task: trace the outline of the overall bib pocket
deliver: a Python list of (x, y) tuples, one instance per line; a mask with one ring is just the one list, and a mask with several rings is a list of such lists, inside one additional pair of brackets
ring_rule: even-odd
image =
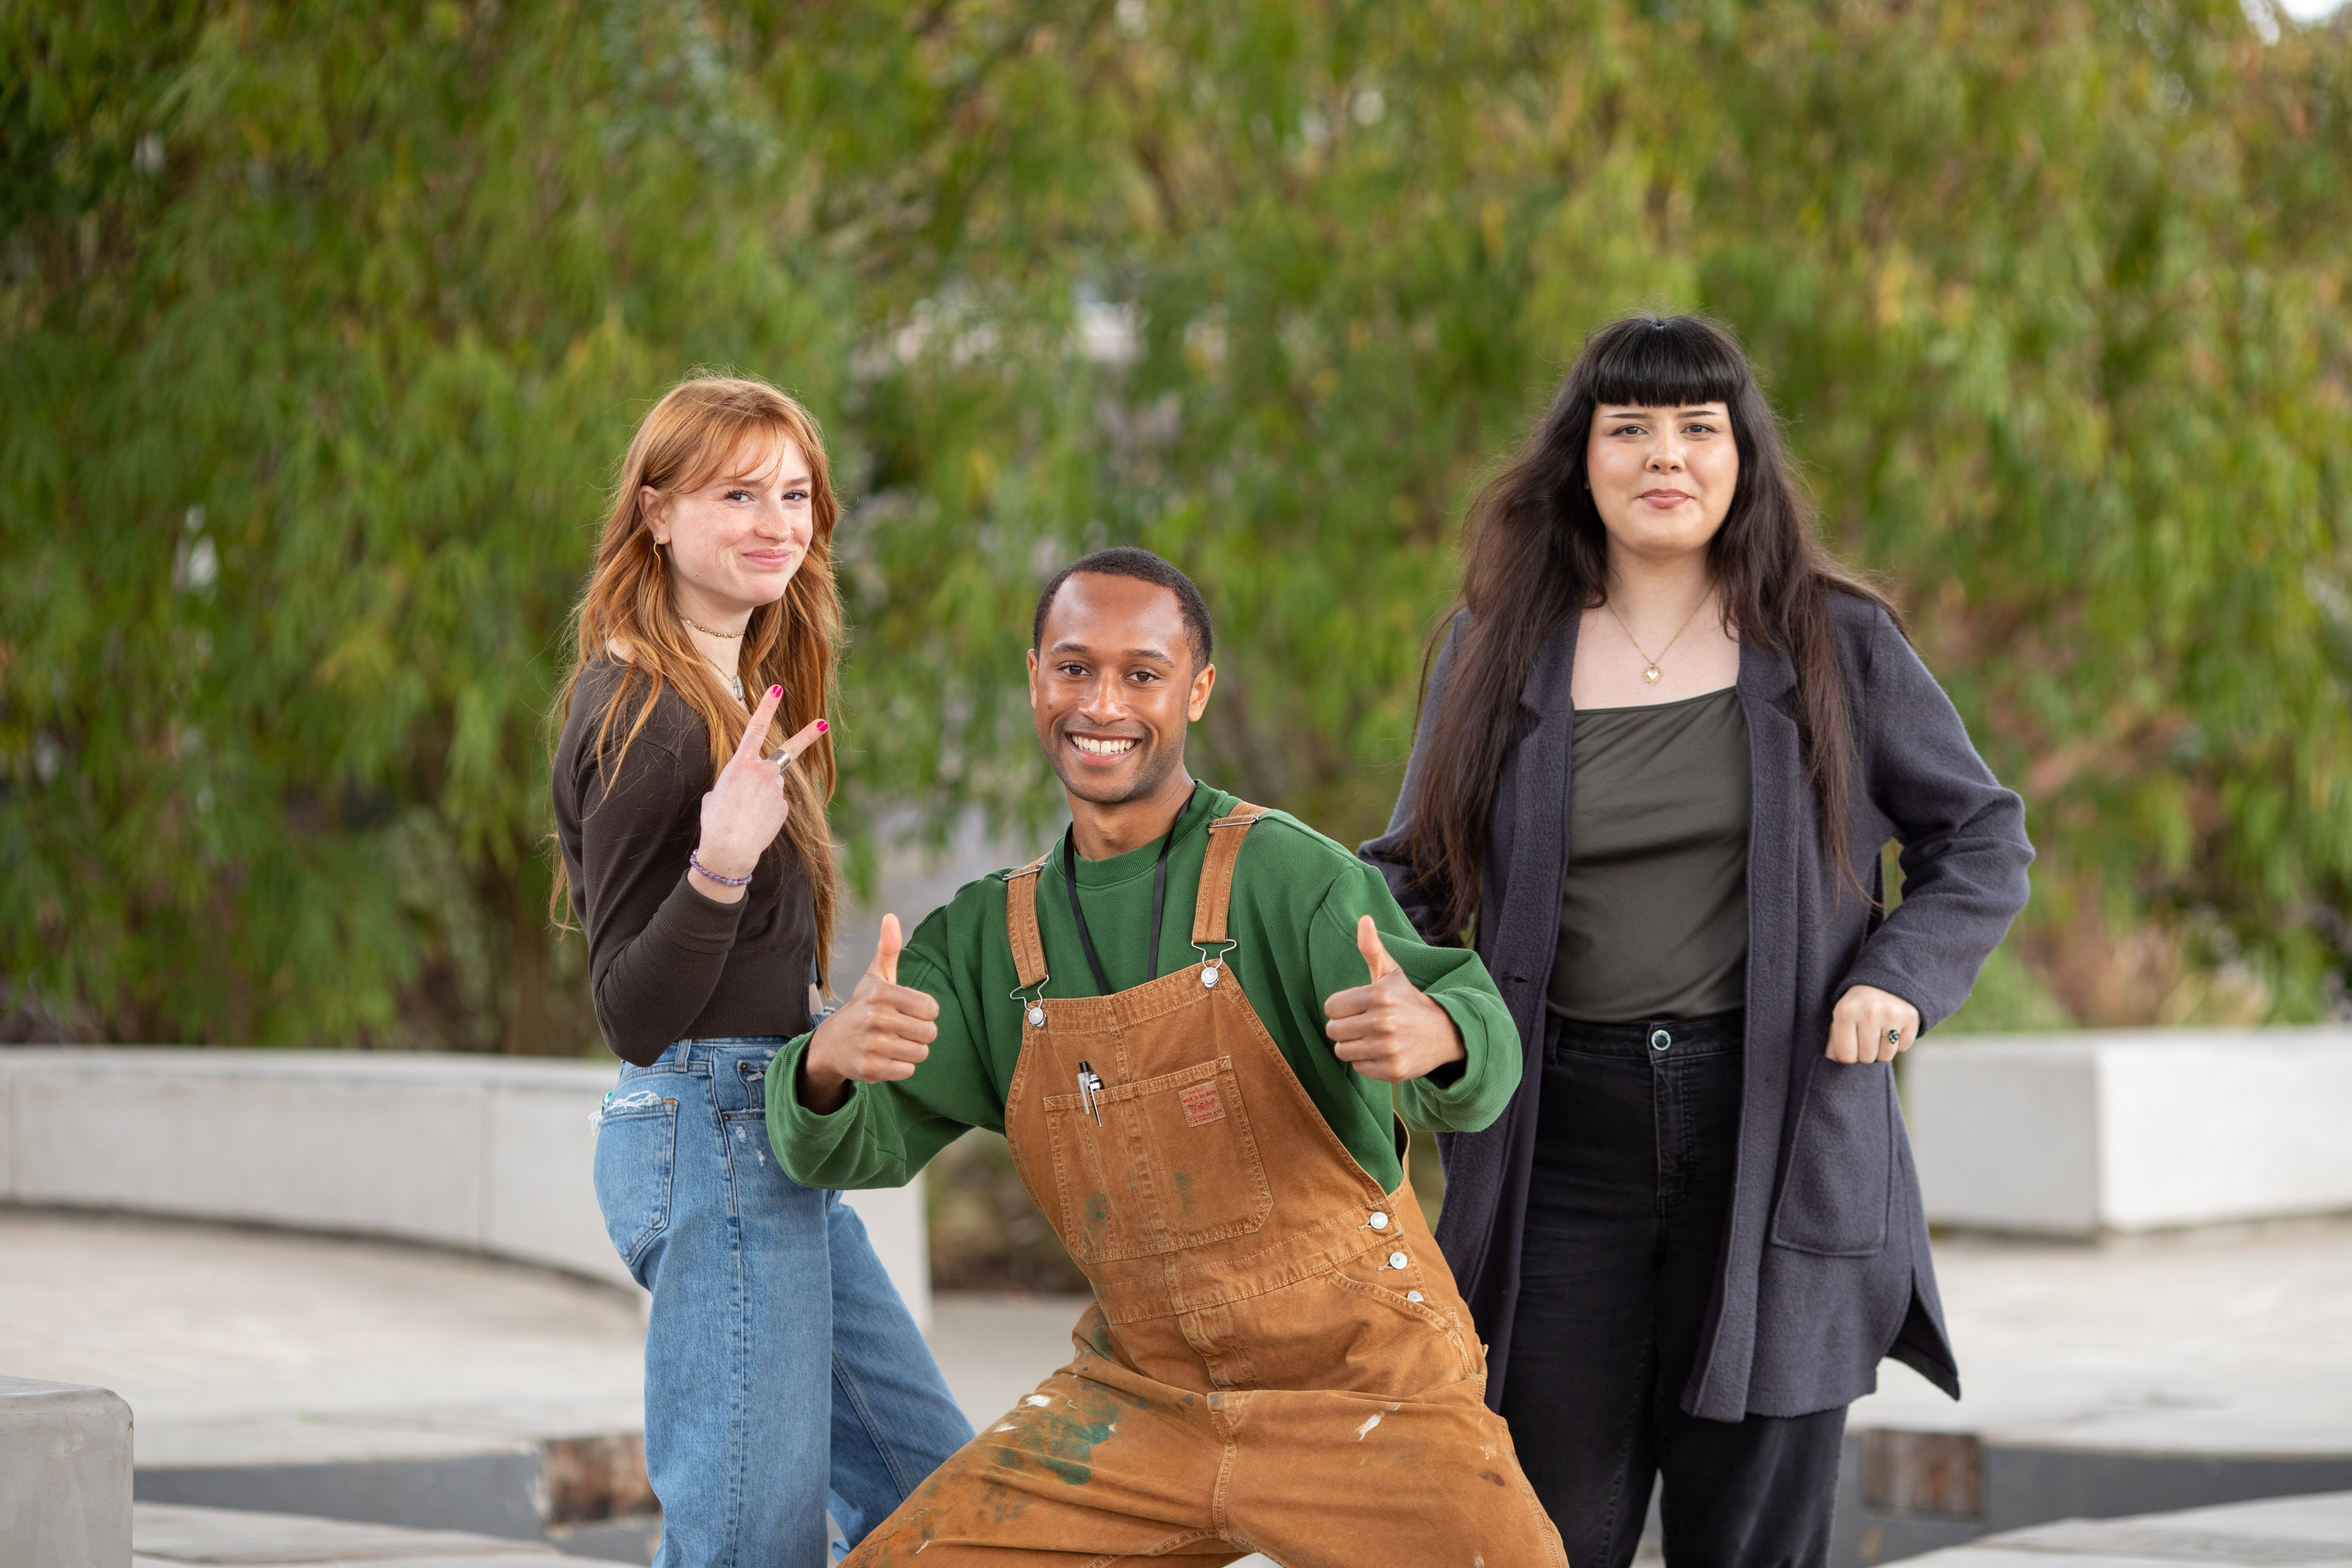
[(1160, 1254), (1255, 1231), (1272, 1208), (1271, 1192), (1231, 1058), (1223, 1058), (1132, 1084), (1107, 1087), (1095, 1096), (1101, 1124), (1076, 1093), (1044, 1098), (1062, 1232), (1079, 1261), (1105, 1261)]

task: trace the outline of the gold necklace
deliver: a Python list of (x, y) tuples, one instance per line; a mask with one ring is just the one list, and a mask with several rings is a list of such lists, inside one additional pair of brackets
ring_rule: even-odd
[(1604, 599), (1602, 606), (1636, 650), (1647, 662), (1642, 675), (1647, 683), (1654, 685), (1662, 678), (1660, 661), (1692, 623), (1712, 596), (1711, 593), (1704, 596), (1656, 657), (1650, 656), (1643, 650), (1610, 604)]
[(744, 635), (743, 631), (729, 633), (704, 626), (681, 614), (679, 617), (683, 623), (690, 628), (709, 636), (725, 640), (738, 640)]

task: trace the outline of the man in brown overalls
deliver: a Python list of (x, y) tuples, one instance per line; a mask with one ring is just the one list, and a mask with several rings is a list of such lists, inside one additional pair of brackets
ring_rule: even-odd
[[(970, 1125), (1002, 1128), (1024, 1180), (1094, 1286), (1097, 1299), (1074, 1331), (1076, 1357), (926, 1480), (848, 1559), (852, 1568), (1106, 1564), (1140, 1558), (1205, 1566), (1260, 1551), (1289, 1568), (1565, 1568), (1559, 1538), (1520, 1471), (1506, 1426), (1484, 1405), (1484, 1352), (1403, 1173), (1395, 1100), (1436, 1126), (1482, 1127), (1500, 1110), (1518, 1079), (1517, 1036), (1475, 954), (1419, 943), (1371, 868), (1292, 819), (1194, 784), (1181, 767), (1184, 735), (1213, 688), (1208, 616), (1191, 583), (1154, 555), (1118, 550), (1077, 563), (1041, 599), (1029, 682), (1039, 737), (1066, 787), (1074, 825), (1059, 853), (966, 887), (900, 953), (895, 918), (847, 1005), (780, 1053), (769, 1078), (769, 1134), (788, 1173), (813, 1186), (896, 1185)], [(1192, 887), (1190, 922), (1161, 918)]]

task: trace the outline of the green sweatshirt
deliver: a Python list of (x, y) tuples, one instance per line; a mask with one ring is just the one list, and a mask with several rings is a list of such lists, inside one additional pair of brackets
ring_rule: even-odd
[[(1421, 1126), (1467, 1131), (1486, 1127), (1500, 1114), (1520, 1080), (1521, 1043), (1497, 991), (1475, 952), (1421, 942), (1373, 868), (1286, 815), (1274, 812), (1251, 828), (1237, 864), (1229, 922), (1231, 973), (1324, 1117), (1365, 1172), (1391, 1190), (1402, 1177), (1391, 1133), (1394, 1106)], [(970, 1126), (1003, 1131), (1004, 1102), (1025, 1031), (1005, 921), (1006, 872), (972, 881), (920, 924), (900, 957), (898, 982), (934, 996), (941, 1008), (929, 1058), (904, 1081), (852, 1085), (848, 1102), (828, 1115), (807, 1110), (794, 1093), (807, 1035), (784, 1047), (766, 1078), (769, 1135), (784, 1171), (807, 1186), (849, 1189), (901, 1185)], [(1362, 1077), (1335, 1057), (1324, 1031), (1324, 998), (1370, 979), (1356, 942), (1357, 920), (1372, 915), (1389, 952), (1412, 983), (1444, 1007), (1459, 1028), (1467, 1055), (1460, 1068), (1397, 1087)], [(1157, 841), (1118, 857), (1077, 862), (1077, 882), (1097, 952), (1114, 990), (1145, 983)], [(1202, 786), (1179, 819), (1170, 854), (1159, 973), (1166, 975), (1198, 961), (1189, 939), (1211, 821), (1235, 808), (1237, 797)], [(1037, 912), (1050, 977), (1047, 998), (1098, 995), (1069, 909), (1062, 846), (1037, 879)]]

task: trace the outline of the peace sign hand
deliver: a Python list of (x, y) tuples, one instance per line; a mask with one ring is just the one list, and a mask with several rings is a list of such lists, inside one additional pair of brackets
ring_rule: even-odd
[(688, 873), (695, 889), (717, 901), (732, 903), (744, 898), (746, 889), (716, 881), (716, 877), (747, 878), (786, 822), (790, 807), (782, 784), (782, 770), (829, 728), (824, 720), (815, 720), (789, 740), (774, 760), (762, 758), (762, 747), (782, 697), (782, 686), (772, 686), (751, 714), (737, 749), (701, 801), (699, 840), (694, 855), (699, 865)]

